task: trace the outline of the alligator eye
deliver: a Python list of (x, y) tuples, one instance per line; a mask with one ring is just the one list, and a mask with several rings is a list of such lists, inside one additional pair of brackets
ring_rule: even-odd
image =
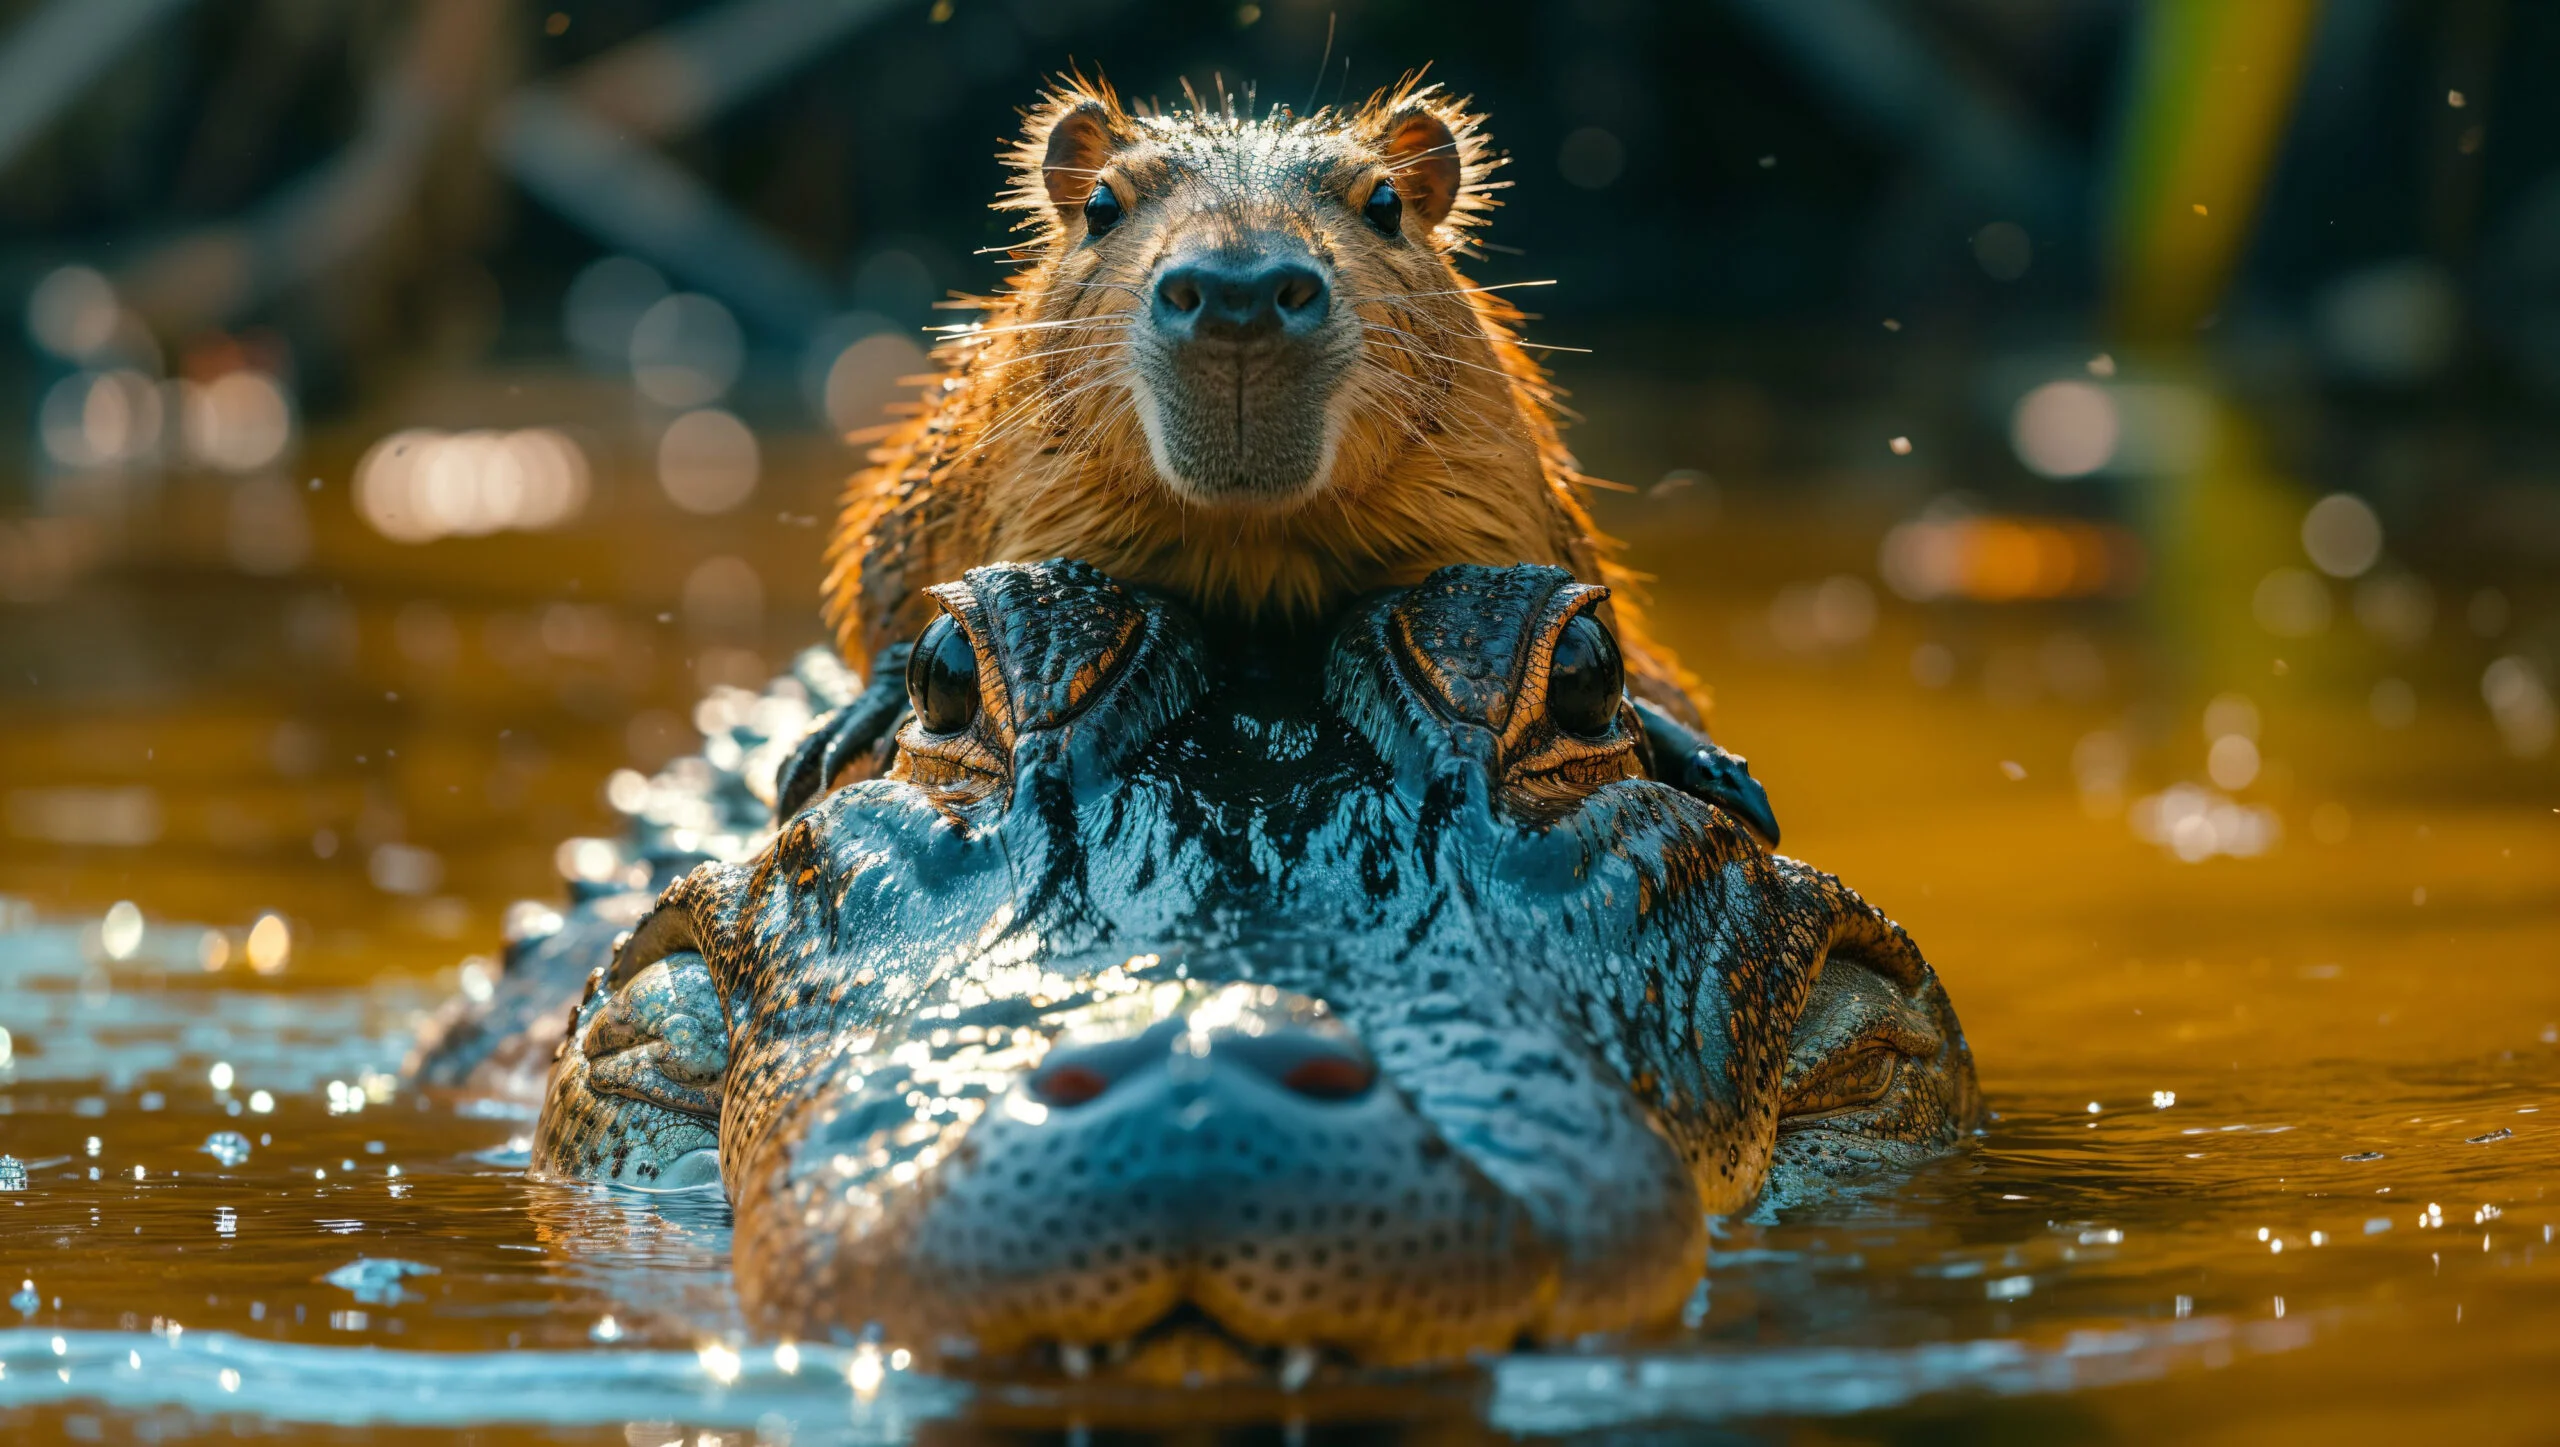
[(1547, 705), (1550, 718), (1567, 733), (1594, 738), (1606, 734), (1616, 718), (1622, 699), (1623, 667), (1619, 650), (1608, 630), (1596, 619), (1584, 613), (1567, 623), (1554, 647), (1547, 686)]
[(1111, 231), (1122, 219), (1123, 208), (1116, 194), (1109, 185), (1097, 183), (1087, 198), (1084, 208), (1084, 216), (1089, 236), (1099, 237)]
[(1875, 1103), (1891, 1089), (1905, 1057), (1891, 1048), (1873, 1047), (1858, 1050), (1832, 1065), (1815, 1078), (1801, 1085), (1782, 1106), (1782, 1118), (1817, 1116)]
[(1363, 217), (1382, 234), (1392, 236), (1400, 234), (1403, 202), (1391, 179), (1381, 178), (1373, 188), (1362, 209)]
[(927, 733), (952, 734), (967, 726), (976, 716), (980, 701), (976, 656), (966, 637), (947, 614), (934, 619), (912, 651), (907, 664), (907, 686), (910, 705)]

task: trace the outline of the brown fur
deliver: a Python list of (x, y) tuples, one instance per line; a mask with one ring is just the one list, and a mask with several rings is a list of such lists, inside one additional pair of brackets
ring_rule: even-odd
[[(856, 662), (917, 633), (932, 614), (923, 590), (989, 561), (1076, 557), (1119, 577), (1168, 589), (1205, 609), (1249, 616), (1315, 616), (1366, 589), (1414, 582), (1442, 564), (1542, 562), (1619, 588), (1613, 615), (1639, 691), (1695, 719), (1677, 662), (1644, 636), (1625, 583), (1575, 491), (1587, 481), (1559, 436), (1553, 387), (1517, 339), (1518, 311), (1455, 269), (1498, 186), (1478, 115), (1437, 88), (1409, 82), (1354, 109), (1239, 117), (1232, 104), (1155, 114), (1125, 110), (1108, 86), (1071, 79), (1042, 98), (1008, 156), (1016, 181), (999, 206), (1025, 212), (1021, 270), (936, 352), (943, 367), (908, 420), (890, 427), (849, 487), (829, 551), (826, 606), (842, 650)], [(1339, 438), (1325, 485), (1285, 510), (1188, 502), (1158, 476), (1131, 392), (1133, 377), (1116, 335), (1140, 307), (1153, 259), (1142, 223), (1205, 186), (1191, 162), (1223, 151), (1284, 156), (1296, 192), (1263, 208), (1254, 194), (1216, 193), (1218, 206), (1294, 229), (1334, 263), (1337, 299), (1363, 322), (1358, 358), (1333, 401)], [(1458, 183), (1424, 244), (1397, 244), (1360, 222), (1355, 208), (1379, 175), (1393, 175), (1407, 195), (1432, 185), (1429, 156), (1406, 155), (1417, 116), (1430, 136), (1455, 142)], [(1082, 197), (1102, 179), (1139, 203), (1110, 235), (1084, 245)], [(1054, 127), (1076, 115), (1108, 142), (1096, 169), (1067, 171), (1050, 144)]]

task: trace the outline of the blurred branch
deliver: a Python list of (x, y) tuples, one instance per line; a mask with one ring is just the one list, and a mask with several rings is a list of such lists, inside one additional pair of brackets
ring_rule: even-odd
[(230, 322), (295, 286), (347, 260), (388, 231), (415, 203), (437, 141), (468, 115), (475, 90), (483, 85), (500, 24), (511, 11), (509, 0), (444, 0), (419, 7), (415, 31), (374, 85), (364, 127), (347, 147), (242, 219), (186, 235), (154, 249), (119, 279), (120, 287), (159, 330), (174, 336)]
[(624, 136), (559, 93), (537, 88), (514, 98), (503, 108), (489, 136), (490, 147), (517, 182), (569, 220), (609, 244), (655, 261), (694, 287), (725, 300), (766, 332), (796, 338), (831, 312), (833, 305), (828, 285), (814, 271), (680, 168)]
[(608, 244), (654, 261), (692, 286), (725, 300), (765, 332), (797, 339), (834, 308), (830, 287), (813, 269), (723, 202), (714, 192), (643, 144), (689, 131), (820, 56), (863, 24), (898, 7), (902, 0), (734, 0), (615, 48), (555, 85), (528, 88), (503, 108), (489, 134), (489, 147), (516, 181), (560, 214)]
[(1988, 86), (1967, 76), (1909, 25), (1874, 0), (1726, 0), (1729, 5), (1789, 57), (1831, 105), (1861, 126), (1875, 144), (1916, 156), (1948, 185), (1973, 194), (2003, 218), (2047, 236), (2080, 232), (2081, 165)]
[(42, 129), (153, 23), (188, 0), (54, 0), (17, 27), (0, 46), (0, 167), (5, 167)]
[(897, 7), (903, 0), (740, 0), (697, 13), (621, 46), (581, 66), (563, 87), (572, 99), (608, 123), (645, 138), (660, 139), (689, 131), (791, 71), (814, 61), (859, 26)]
[[(903, 0), (735, 0), (618, 47), (556, 83), (527, 87), (494, 109), (485, 137), (486, 151), (528, 192), (608, 245), (648, 258), (699, 289), (724, 299), (763, 331), (796, 339), (834, 307), (825, 278), (646, 143), (688, 132), (802, 65)], [(241, 219), (198, 231), (156, 248), (119, 280), (143, 313), (172, 335), (228, 323), (359, 253), (416, 206), (439, 141), (474, 118), (509, 0), (442, 0), (420, 5), (413, 39), (376, 83), (365, 127), (343, 151)], [(112, 13), (168, 8), (181, 0), (61, 0), (28, 29), (81, 6)], [(56, 107), (77, 89), (83, 74), (57, 84)], [(0, 88), (0, 123), (20, 106)], [(0, 56), (0, 77), (16, 55)]]

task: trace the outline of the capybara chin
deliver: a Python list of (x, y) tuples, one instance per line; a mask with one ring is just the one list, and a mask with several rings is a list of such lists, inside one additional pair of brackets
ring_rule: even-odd
[[(830, 549), (828, 612), (843, 651), (858, 662), (919, 632), (932, 612), (923, 590), (991, 561), (1069, 557), (1178, 595), (1206, 612), (1246, 617), (1316, 617), (1368, 589), (1415, 582), (1444, 564), (1551, 563), (1586, 581), (1622, 582), (1575, 491), (1586, 481), (1559, 438), (1551, 387), (1514, 332), (1519, 312), (1455, 268), (1498, 185), (1477, 113), (1433, 87), (1409, 82), (1357, 106), (1299, 114), (1224, 101), (1159, 111), (1125, 106), (1107, 86), (1074, 79), (1042, 97), (1009, 154), (1015, 183), (998, 204), (1023, 213), (1018, 273), (936, 353), (945, 369), (852, 481)], [(1692, 723), (1700, 717), (1674, 660), (1644, 637), (1622, 588), (1613, 616), (1637, 693)]]

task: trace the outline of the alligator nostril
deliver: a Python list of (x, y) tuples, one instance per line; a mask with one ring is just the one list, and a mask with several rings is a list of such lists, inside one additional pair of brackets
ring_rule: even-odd
[(1099, 1071), (1084, 1065), (1069, 1064), (1061, 1066), (1042, 1075), (1033, 1082), (1033, 1092), (1049, 1105), (1071, 1107), (1088, 1102), (1104, 1093), (1110, 1083)]
[(1281, 1084), (1295, 1093), (1323, 1100), (1348, 1100), (1364, 1094), (1374, 1082), (1376, 1072), (1367, 1062), (1333, 1054), (1319, 1054), (1297, 1063), (1281, 1076)]

